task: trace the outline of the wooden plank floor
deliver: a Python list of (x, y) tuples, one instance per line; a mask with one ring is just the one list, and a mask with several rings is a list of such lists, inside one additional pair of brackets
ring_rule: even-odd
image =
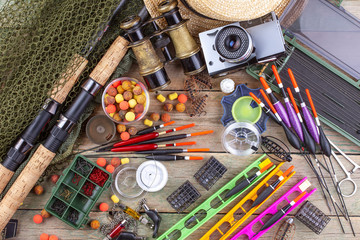
[[(197, 131), (211, 129), (215, 131), (210, 137), (197, 137), (193, 139), (198, 142), (197, 147), (207, 147), (211, 148), (211, 153), (202, 154), (206, 160), (211, 156), (215, 156), (219, 160), (229, 169), (224, 177), (208, 192), (196, 182), (192, 176), (206, 161), (198, 161), (193, 162), (185, 161), (164, 163), (169, 173), (169, 180), (165, 188), (161, 192), (147, 194), (148, 206), (158, 209), (163, 219), (159, 232), (161, 234), (201, 203), (261, 155), (261, 153), (243, 158), (225, 153), (221, 146), (220, 138), (223, 128), (220, 122), (222, 111), (220, 101), (223, 95), (219, 90), (219, 84), (222, 78), (214, 80), (214, 89), (208, 92), (209, 98), (206, 110), (208, 115), (197, 118), (190, 118), (184, 113), (171, 112), (172, 119), (176, 121), (178, 126), (194, 122), (198, 125), (192, 130)], [(19, 220), (19, 229), (17, 239), (39, 239), (40, 233), (56, 234), (61, 240), (88, 239), (101, 239), (104, 237), (99, 232), (91, 229), (87, 226), (80, 230), (73, 229), (54, 217), (46, 219), (44, 223), (37, 225), (32, 222), (33, 215), (38, 214), (50, 196), (53, 185), (48, 182), (44, 185), (45, 193), (40, 196), (35, 196), (32, 192), (27, 198), (14, 217)], [(325, 239), (330, 237), (334, 239), (359, 239), (360, 233), (360, 192), (356, 193), (353, 197), (345, 199), (357, 236), (353, 238), (349, 226), (343, 218), (341, 219), (345, 227), (346, 234), (342, 233), (334, 212), (330, 213), (319, 190), (309, 198), (311, 202), (331, 217), (331, 221), (321, 235), (317, 235), (296, 220), (296, 230), (295, 239)], [(201, 193), (201, 198), (188, 208), (185, 214), (177, 214), (166, 201), (166, 197), (181, 185), (188, 179)], [(264, 210), (294, 184), (306, 175), (314, 186), (319, 188), (317, 181), (304, 159), (293, 150), (293, 164), (297, 173), (281, 189), (250, 218), (251, 220)], [(325, 127), (326, 135), (356, 162), (360, 164), (360, 148), (329, 128)], [(182, 93), (184, 76), (180, 64), (170, 64), (166, 69), (172, 81), (171, 85), (161, 93), (165, 95), (172, 92)], [(227, 213), (239, 200), (235, 200), (209, 221), (187, 238), (195, 240), (200, 238), (204, 233)], [(260, 83), (242, 71), (228, 76), (238, 84), (244, 83), (253, 88), (259, 87)], [(345, 0), (342, 6), (360, 18), (360, 1), (354, 0)], [(269, 121), (265, 135), (270, 135), (280, 138), (285, 138), (282, 128)], [(90, 219), (97, 219), (102, 223), (108, 223), (107, 213), (99, 212), (97, 203), (90, 215)], [(151, 93), (151, 104), (149, 113), (156, 111), (161, 112), (161, 105)], [(141, 164), (144, 160), (139, 155), (121, 154), (122, 157), (129, 157), (131, 162), (135, 164)], [(86, 149), (94, 146), (83, 133), (80, 139), (81, 144), (80, 149)], [(112, 193), (110, 189), (101, 196), (99, 201), (111, 204), (110, 197)], [(141, 80), (135, 65), (127, 75)], [(150, 236), (151, 232), (140, 225), (139, 235)], [(261, 239), (272, 239), (276, 227), (265, 234)], [(339, 180), (345, 176), (337, 164), (335, 164)], [(353, 176), (355, 182), (360, 183), (360, 172), (356, 172)], [(123, 202), (135, 208), (138, 200)], [(95, 160), (97, 155), (93, 152), (89, 152), (90, 159)], [(99, 107), (95, 114), (103, 114)], [(350, 191), (351, 186), (346, 186), (346, 191)], [(291, 165), (287, 163), (283, 168), (285, 169)], [(330, 180), (327, 176), (327, 181), (330, 185)], [(290, 215), (296, 213), (296, 208)], [(351, 169), (345, 160), (346, 166)]]

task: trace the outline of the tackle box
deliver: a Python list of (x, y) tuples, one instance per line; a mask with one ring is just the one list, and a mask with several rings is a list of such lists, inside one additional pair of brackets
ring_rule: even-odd
[[(62, 176), (60, 177), (52, 191), (52, 194), (44, 209), (67, 224), (77, 229), (87, 223), (89, 213), (103, 192), (105, 190), (111, 185), (111, 174), (103, 168), (98, 166), (94, 163), (81, 155), (76, 155), (70, 166), (64, 170)], [(105, 180), (99, 183), (97, 183), (91, 180), (95, 174), (101, 172)], [(92, 188), (92, 191), (86, 191), (87, 188)]]

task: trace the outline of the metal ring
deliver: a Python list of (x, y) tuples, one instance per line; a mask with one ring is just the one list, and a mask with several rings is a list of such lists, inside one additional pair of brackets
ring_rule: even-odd
[(350, 178), (346, 178), (342, 180), (338, 183), (338, 186), (341, 190), (341, 184), (346, 181), (350, 181), (353, 184), (354, 188), (353, 192), (351, 194), (347, 195), (345, 194), (341, 191), (342, 196), (346, 197), (350, 197), (354, 195), (355, 194), (357, 190), (357, 186), (355, 182), (356, 181), (354, 181)]

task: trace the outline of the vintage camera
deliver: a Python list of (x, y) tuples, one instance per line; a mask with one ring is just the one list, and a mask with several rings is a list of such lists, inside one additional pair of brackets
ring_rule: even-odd
[(246, 25), (238, 22), (203, 32), (199, 34), (201, 45), (205, 59), (209, 75), (212, 76), (222, 76), (236, 69), (241, 69), (251, 64), (268, 62), (274, 60), (285, 52), (284, 40), (280, 24), (274, 12), (271, 12), (270, 14), (262, 19), (257, 19), (259, 24), (246, 28), (246, 29), (240, 25)]

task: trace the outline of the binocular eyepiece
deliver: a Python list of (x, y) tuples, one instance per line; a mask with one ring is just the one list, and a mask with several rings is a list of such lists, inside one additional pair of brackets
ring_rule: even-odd
[[(126, 34), (131, 42), (129, 47), (131, 47), (136, 57), (139, 67), (140, 74), (144, 79), (150, 91), (154, 91), (164, 88), (171, 83), (164, 68), (164, 64), (157, 55), (155, 49), (160, 48), (167, 62), (174, 60), (173, 55), (168, 47), (172, 44), (175, 50), (176, 59), (180, 59), (185, 75), (194, 75), (203, 71), (206, 67), (204, 58), (202, 54), (200, 46), (196, 43), (194, 39), (190, 34), (186, 25), (187, 21), (183, 19), (179, 11), (177, 0), (164, 0), (158, 4), (158, 10), (162, 15), (143, 24), (139, 16), (129, 16), (120, 24), (120, 28), (126, 31)], [(150, 22), (155, 30), (152, 36), (146, 36), (143, 30), (144, 26)], [(162, 30), (158, 27), (154, 20), (164, 18), (168, 25), (166, 29)]]
[(141, 20), (139, 16), (129, 16), (120, 24), (120, 28), (126, 31), (126, 33), (131, 42), (129, 45), (132, 49), (138, 62), (140, 75), (143, 77), (148, 87), (149, 91), (155, 91), (164, 88), (169, 85), (171, 81), (170, 81), (164, 68), (164, 65), (159, 58), (151, 42), (149, 37), (145, 36), (142, 27)]
[(204, 70), (206, 67), (204, 58), (202, 54), (200, 46), (197, 44), (189, 32), (186, 24), (187, 20), (184, 20), (181, 15), (177, 6), (178, 4), (177, 0), (165, 0), (160, 2), (158, 6), (158, 10), (162, 15), (165, 19), (168, 25), (167, 30), (174, 45), (176, 56), (180, 60), (186, 75), (192, 75), (197, 74)]

